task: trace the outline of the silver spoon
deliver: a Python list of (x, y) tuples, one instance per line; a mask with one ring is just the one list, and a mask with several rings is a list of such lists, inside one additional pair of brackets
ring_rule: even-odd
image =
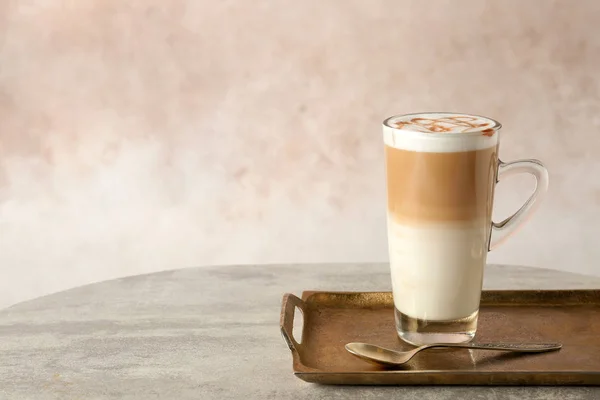
[(520, 344), (514, 343), (464, 343), (460, 344), (446, 343), (439, 343), (420, 346), (408, 351), (398, 351), (385, 348), (372, 344), (353, 342), (345, 345), (346, 350), (352, 354), (364, 360), (378, 364), (391, 365), (403, 365), (421, 351), (432, 348), (459, 348), (489, 350), (518, 352), (527, 353), (538, 353), (559, 350), (563, 345), (559, 343), (524, 343)]

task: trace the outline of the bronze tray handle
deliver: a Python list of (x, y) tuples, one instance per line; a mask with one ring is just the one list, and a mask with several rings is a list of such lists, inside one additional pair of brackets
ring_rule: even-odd
[(290, 293), (286, 293), (283, 297), (282, 304), (282, 308), (280, 320), (280, 327), (282, 335), (291, 351), (294, 352), (299, 352), (300, 344), (295, 339), (293, 335), (293, 326), (296, 307), (297, 307), (304, 312), (304, 302), (296, 296)]

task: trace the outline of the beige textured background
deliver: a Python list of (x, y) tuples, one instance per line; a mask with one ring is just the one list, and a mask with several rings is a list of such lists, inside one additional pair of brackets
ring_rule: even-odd
[[(534, 156), (545, 161), (551, 172), (550, 196), (532, 222), (491, 257), (489, 261), (533, 265), (592, 274), (599, 272), (600, 138), (600, 1), (461, 1), (329, 0), (282, 1), (44, 0), (0, 0), (0, 306), (97, 280), (172, 268), (210, 264), (386, 260), (383, 166), (380, 121), (390, 114), (427, 110), (463, 111), (488, 115), (504, 123), (501, 154), (505, 160)], [(527, 197), (531, 182), (524, 177), (499, 186), (497, 214), (506, 215)]]

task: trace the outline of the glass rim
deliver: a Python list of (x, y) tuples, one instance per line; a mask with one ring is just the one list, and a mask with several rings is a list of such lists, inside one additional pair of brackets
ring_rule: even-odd
[(502, 124), (496, 120), (492, 118), (476, 114), (456, 112), (438, 112), (429, 111), (425, 112), (421, 112), (393, 115), (387, 118), (383, 122), (383, 126), (394, 130), (409, 133), (437, 137), (437, 136), (450, 137), (455, 136), (460, 137), (481, 135), (484, 130), (479, 130), (476, 131), (455, 133), (451, 134), (440, 132), (425, 132), (395, 127), (390, 124), (391, 120), (403, 117), (433, 115), (431, 114), (442, 115), (462, 116), (469, 117), (480, 118), (491, 121), (494, 125), (485, 129), (485, 130), (492, 129), (496, 134), (502, 128)]

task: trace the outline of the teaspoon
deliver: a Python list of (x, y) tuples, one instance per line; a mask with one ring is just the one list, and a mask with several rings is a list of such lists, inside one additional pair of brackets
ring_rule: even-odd
[(391, 365), (403, 365), (421, 351), (433, 348), (459, 348), (489, 350), (518, 352), (527, 353), (538, 353), (559, 350), (563, 345), (559, 343), (462, 343), (458, 344), (450, 343), (439, 343), (420, 346), (408, 351), (398, 351), (385, 348), (372, 344), (353, 342), (345, 345), (346, 350), (352, 354), (364, 360), (378, 364)]

